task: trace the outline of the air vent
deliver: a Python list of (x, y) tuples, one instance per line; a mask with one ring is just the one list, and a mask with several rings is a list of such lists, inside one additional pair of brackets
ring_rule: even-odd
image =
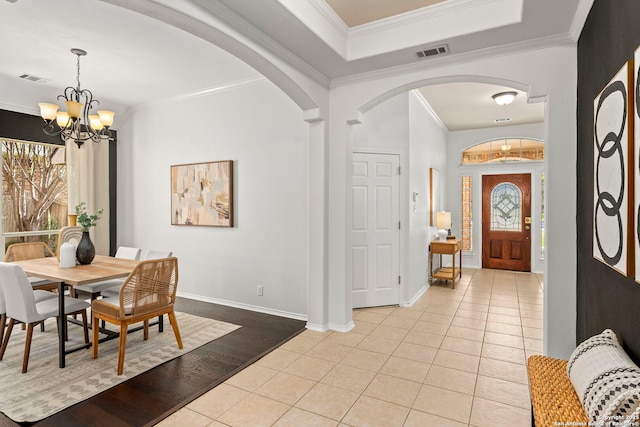
[(436, 56), (444, 55), (449, 53), (448, 45), (445, 44), (440, 46), (429, 48), (424, 49), (417, 52), (416, 51), (416, 55), (418, 59), (424, 59)]
[(34, 82), (44, 84), (48, 83), (52, 80), (48, 79), (39, 77), (32, 75), (27, 74), (19, 75), (19, 79), (20, 78)]

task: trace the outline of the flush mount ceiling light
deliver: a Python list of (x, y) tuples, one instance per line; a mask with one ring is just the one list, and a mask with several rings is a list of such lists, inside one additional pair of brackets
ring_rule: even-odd
[(114, 112), (106, 110), (100, 110), (95, 114), (91, 114), (92, 108), (99, 103), (88, 89), (80, 89), (80, 57), (87, 54), (85, 50), (75, 48), (70, 51), (77, 56), (77, 87), (67, 87), (62, 95), (58, 95), (57, 99), (65, 101), (67, 112), (58, 112), (59, 105), (48, 103), (39, 103), (41, 117), (45, 120), (44, 132), (48, 135), (60, 135), (63, 140), (72, 139), (80, 148), (88, 139), (98, 143), (104, 139), (110, 140), (112, 135), (109, 128), (113, 123)]
[(507, 105), (513, 102), (513, 101), (517, 95), (517, 92), (513, 91), (506, 91), (508, 92), (503, 92), (495, 94), (492, 97), (497, 104), (500, 105)]

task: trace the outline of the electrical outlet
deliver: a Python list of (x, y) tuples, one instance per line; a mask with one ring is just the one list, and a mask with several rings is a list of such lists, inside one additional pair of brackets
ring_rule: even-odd
[(257, 295), (259, 296), (263, 296), (263, 287), (262, 285), (258, 285), (257, 290)]

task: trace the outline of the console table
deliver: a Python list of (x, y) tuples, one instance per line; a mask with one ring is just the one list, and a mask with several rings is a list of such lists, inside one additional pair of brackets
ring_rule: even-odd
[[(462, 254), (461, 250), (462, 244), (460, 239), (449, 239), (443, 242), (438, 240), (435, 240), (430, 243), (429, 262), (429, 271), (430, 283), (438, 279), (447, 280), (451, 280), (453, 289), (455, 289), (455, 281), (458, 276), (461, 278), (462, 268)], [(452, 255), (452, 267), (442, 267), (442, 255)], [(433, 255), (437, 253), (440, 257), (440, 268), (435, 272), (433, 272)], [(456, 268), (456, 254), (458, 254), (459, 262)]]

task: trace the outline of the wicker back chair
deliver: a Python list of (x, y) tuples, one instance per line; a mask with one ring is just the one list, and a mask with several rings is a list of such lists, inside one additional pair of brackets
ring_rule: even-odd
[(44, 242), (39, 241), (37, 242), (15, 243), (10, 245), (6, 250), (4, 260), (5, 262), (9, 262), (54, 256), (54, 251), (49, 248)]
[[(7, 247), (5, 254), (4, 261), (9, 262), (48, 257), (55, 256), (54, 252), (42, 241), (37, 242), (15, 243)], [(29, 277), (29, 280), (34, 289), (51, 291), (58, 289), (58, 283), (46, 279), (35, 277)]]
[[(141, 261), (129, 275), (120, 289), (119, 298), (105, 298), (92, 301), (92, 324), (97, 325), (99, 319), (113, 324), (120, 325), (120, 338), (117, 374), (121, 375), (123, 371), (127, 330), (129, 324), (144, 322), (144, 340), (148, 339), (149, 319), (166, 314), (168, 315), (179, 349), (183, 347), (174, 311), (174, 305), (178, 280), (178, 271), (177, 258), (172, 257)], [(92, 358), (98, 358), (98, 328), (92, 328)]]

